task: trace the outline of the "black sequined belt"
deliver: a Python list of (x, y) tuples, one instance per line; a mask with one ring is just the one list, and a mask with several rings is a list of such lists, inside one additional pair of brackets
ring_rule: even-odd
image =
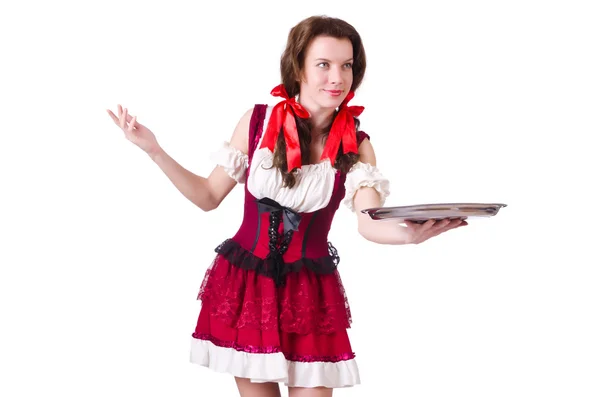
[[(285, 284), (285, 279), (283, 271), (284, 262), (283, 257), (289, 246), (293, 233), (298, 230), (299, 224), (301, 219), (301, 215), (287, 207), (282, 206), (275, 201), (269, 198), (263, 198), (257, 201), (259, 214), (266, 212), (270, 212), (269, 237), (269, 248), (270, 252), (265, 260), (270, 268), (269, 273), (273, 274), (274, 281), (277, 286), (281, 286)], [(284, 225), (283, 234), (279, 234), (279, 227), (282, 220)]]

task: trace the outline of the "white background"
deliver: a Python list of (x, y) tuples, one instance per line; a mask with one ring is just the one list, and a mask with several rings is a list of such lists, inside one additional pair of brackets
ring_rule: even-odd
[(359, 237), (352, 212), (340, 207), (329, 237), (341, 255), (340, 271), (350, 300), (354, 322), (350, 332), (363, 384), (333, 393), (339, 396), (600, 396), (600, 310), (596, 177), (600, 96), (600, 15), (590, 1), (429, 1), (393, 3), (342, 1), (207, 3), (178, 1), (20, 2), (0, 7), (0, 30), (2, 56), (0, 79), (1, 265), (0, 394), (4, 396), (236, 396), (233, 379), (189, 363), (189, 344), (201, 303), (195, 297), (216, 245), (235, 232), (241, 221), (243, 190), (239, 185), (215, 212), (205, 213), (186, 200), (143, 152), (127, 141), (105, 112), (122, 103), (158, 136), (159, 142), (181, 165), (205, 177), (213, 169), (207, 155), (230, 136), (241, 114), (256, 103), (277, 103), (268, 93), (279, 83), (279, 59), (290, 28), (304, 18), (317, 13), (343, 18), (355, 26), (363, 37), (368, 59), (367, 75), (352, 104), (366, 106), (361, 125), (371, 136), (381, 170), (391, 179), (390, 206), (435, 202), (497, 202), (509, 204), (494, 218), (473, 220), (470, 225), (417, 246), (378, 246)]

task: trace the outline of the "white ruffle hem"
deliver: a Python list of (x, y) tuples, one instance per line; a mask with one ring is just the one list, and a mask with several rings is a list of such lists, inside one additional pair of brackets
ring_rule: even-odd
[(239, 351), (232, 348), (216, 346), (209, 341), (192, 337), (191, 345), (190, 362), (203, 366), (220, 373), (227, 373), (240, 378), (249, 378), (253, 383), (281, 382), (290, 387), (319, 387), (336, 388), (349, 387), (360, 384), (360, 379), (357, 365), (355, 359), (346, 360), (333, 363), (329, 362), (298, 362), (286, 360), (283, 353), (275, 353), (261, 354)]

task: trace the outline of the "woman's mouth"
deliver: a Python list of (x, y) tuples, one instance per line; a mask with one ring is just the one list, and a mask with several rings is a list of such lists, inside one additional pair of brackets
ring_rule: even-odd
[(341, 95), (343, 91), (341, 90), (324, 90), (328, 95), (333, 96), (339, 96)]

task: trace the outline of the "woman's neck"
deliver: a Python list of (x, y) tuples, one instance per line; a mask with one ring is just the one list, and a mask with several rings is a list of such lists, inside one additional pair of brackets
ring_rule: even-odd
[(312, 128), (311, 133), (313, 137), (320, 136), (327, 127), (331, 124), (333, 116), (335, 109), (331, 108), (324, 108), (314, 104), (309, 103), (307, 104), (302, 103), (301, 98), (299, 101), (304, 108), (309, 112)]

